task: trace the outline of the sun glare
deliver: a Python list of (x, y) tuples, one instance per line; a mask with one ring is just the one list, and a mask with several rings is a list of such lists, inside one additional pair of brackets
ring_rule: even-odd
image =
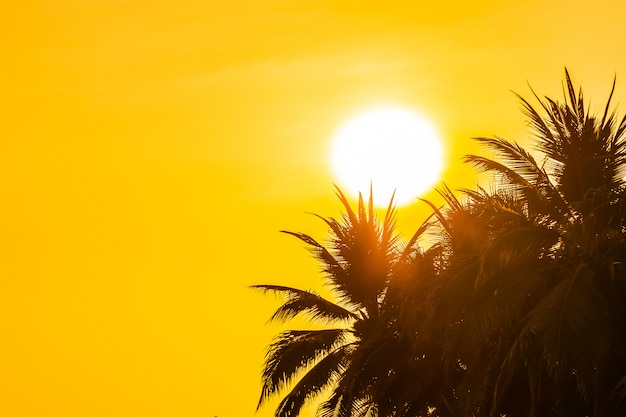
[(335, 134), (331, 154), (332, 169), (340, 187), (356, 198), (361, 191), (367, 197), (371, 183), (373, 189), (375, 206), (386, 207), (395, 189), (395, 201), (398, 206), (409, 204), (426, 192), (439, 180), (444, 166), (444, 153), (442, 143), (433, 125), (415, 113), (407, 109), (396, 107), (384, 107), (365, 112), (347, 121)]

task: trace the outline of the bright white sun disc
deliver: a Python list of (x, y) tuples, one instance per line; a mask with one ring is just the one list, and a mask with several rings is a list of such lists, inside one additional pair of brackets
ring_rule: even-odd
[(386, 107), (372, 110), (359, 115), (349, 120), (339, 129), (334, 137), (331, 158), (332, 169), (341, 188), (356, 197), (360, 191), (367, 197), (371, 183), (374, 195), (374, 203), (380, 207), (386, 207), (395, 189), (395, 202), (399, 205), (406, 205), (429, 190), (440, 178), (444, 165), (444, 153), (442, 143), (433, 125), (413, 112), (402, 108)]

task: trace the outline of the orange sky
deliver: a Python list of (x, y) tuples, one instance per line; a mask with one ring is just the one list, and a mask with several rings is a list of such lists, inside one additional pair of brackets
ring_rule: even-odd
[[(279, 326), (264, 324), (278, 302), (246, 289), (252, 283), (277, 283), (315, 289), (318, 285), (317, 267), (297, 240), (277, 232), (281, 229), (302, 231), (324, 239), (325, 227), (304, 211), (336, 216), (340, 207), (334, 196), (327, 155), (331, 135), (344, 120), (377, 103), (409, 106), (429, 118), (445, 138), (449, 164), (444, 179), (452, 188), (469, 187), (477, 181), (470, 168), (458, 165), (462, 154), (478, 151), (468, 138), (494, 134), (525, 141), (525, 123), (510, 89), (529, 96), (528, 81), (541, 93), (558, 94), (565, 64), (597, 106), (606, 99), (614, 73), (618, 78), (616, 102), (626, 102), (625, 9), (620, 2), (527, 1), (510, 7), (499, 1), (446, 2), (342, 1), (237, 1), (228, 6), (216, 1), (57, 0), (12, 2), (0, 14), (0, 88), (0, 234), (0, 415), (61, 417), (148, 416), (253, 416), (260, 389), (259, 379), (264, 350)], [(406, 235), (424, 218), (425, 206), (418, 204), (400, 210), (400, 223)], [(268, 417), (274, 412), (270, 405), (256, 415)]]

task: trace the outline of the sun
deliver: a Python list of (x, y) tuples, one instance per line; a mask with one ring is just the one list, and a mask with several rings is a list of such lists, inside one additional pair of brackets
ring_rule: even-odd
[(372, 185), (375, 206), (383, 207), (387, 206), (395, 189), (395, 201), (398, 206), (406, 205), (415, 201), (417, 197), (430, 190), (440, 179), (444, 166), (444, 146), (434, 126), (425, 119), (409, 109), (398, 107), (381, 107), (363, 113), (349, 120), (341, 126), (334, 136), (331, 151), (331, 164), (336, 179), (340, 187), (354, 197), (360, 192), (367, 196)]

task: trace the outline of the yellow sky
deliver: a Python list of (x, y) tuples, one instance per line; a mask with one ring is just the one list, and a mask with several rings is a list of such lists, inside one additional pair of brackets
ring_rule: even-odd
[[(277, 232), (282, 229), (302, 231), (324, 239), (325, 227), (304, 211), (336, 216), (340, 207), (334, 196), (327, 155), (331, 135), (345, 119), (376, 104), (406, 105), (429, 117), (446, 140), (449, 165), (444, 178), (452, 188), (469, 187), (477, 181), (470, 168), (458, 165), (462, 154), (478, 151), (468, 138), (496, 134), (523, 141), (527, 130), (511, 89), (529, 96), (528, 81), (541, 93), (558, 94), (565, 64), (595, 104), (606, 99), (614, 73), (618, 76), (617, 103), (626, 99), (626, 59), (623, 53), (626, 10), (619, 2), (527, 1), (420, 2), (243, 0), (231, 2), (179, 0), (59, 0), (12, 2), (0, 14), (0, 234), (0, 416), (155, 416), (253, 416), (260, 389), (259, 378), (264, 349), (279, 326), (264, 324), (278, 302), (246, 289), (252, 283), (277, 283), (315, 289), (319, 282), (316, 266), (298, 241)], [(427, 209), (418, 204), (400, 210), (400, 223), (406, 235), (423, 219)], [(256, 415), (272, 416), (271, 405)]]

